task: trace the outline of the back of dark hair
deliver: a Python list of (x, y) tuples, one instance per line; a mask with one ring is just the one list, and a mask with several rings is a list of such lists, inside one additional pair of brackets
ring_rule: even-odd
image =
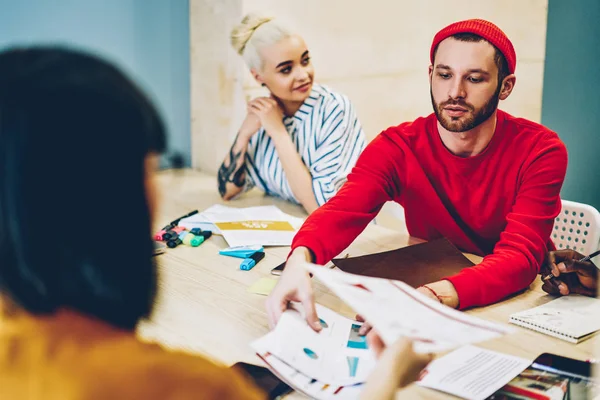
[(151, 312), (156, 290), (156, 273), (151, 256), (150, 219), (145, 188), (145, 157), (150, 152), (162, 153), (167, 145), (164, 126), (156, 110), (136, 85), (114, 66), (94, 56), (67, 49), (40, 47), (0, 52), (0, 291), (29, 312), (40, 314), (51, 313), (60, 308), (70, 308), (99, 318), (121, 328), (133, 329), (138, 320)]
[[(496, 65), (498, 69), (498, 85), (500, 85), (504, 79), (510, 74), (509, 69), (508, 63), (505, 57), (501, 51), (495, 46), (484, 38), (476, 34), (470, 33), (460, 33), (450, 36), (456, 40), (466, 42), (476, 42), (485, 41), (489, 43), (494, 47), (495, 51), (494, 60)], [(434, 59), (437, 52), (438, 44), (434, 50)]]

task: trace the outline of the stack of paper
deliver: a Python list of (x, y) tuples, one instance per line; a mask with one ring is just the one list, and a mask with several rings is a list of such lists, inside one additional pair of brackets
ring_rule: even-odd
[(317, 310), (323, 329), (318, 333), (308, 326), (301, 311), (293, 308), (284, 312), (275, 330), (253, 343), (252, 346), (274, 373), (295, 389), (313, 398), (322, 399), (357, 399), (361, 387), (377, 361), (369, 349), (365, 337), (357, 335), (361, 323), (344, 317), (323, 306), (316, 304)]
[[(366, 343), (366, 338), (358, 335), (360, 323), (343, 317), (324, 307), (317, 305), (317, 312), (324, 330), (317, 334), (307, 325), (299, 305), (284, 313), (274, 331), (255, 342), (253, 346), (257, 353), (279, 377), (298, 390), (315, 398), (356, 398), (376, 362)], [(511, 328), (479, 319), (442, 305), (402, 282), (361, 276), (311, 265), (307, 269), (375, 327), (384, 342), (389, 345), (404, 336), (413, 340), (415, 352), (423, 353), (438, 353), (466, 345), (495, 338), (512, 331)], [(522, 370), (522, 363), (511, 359), (512, 365), (495, 380), (499, 388)], [(436, 385), (437, 379), (429, 379), (429, 386), (443, 390), (446, 386)], [(431, 371), (443, 375), (447, 370), (442, 368)], [(450, 392), (457, 390), (455, 386), (445, 389)], [(464, 357), (467, 361), (473, 358), (470, 354)]]
[(220, 205), (215, 205), (200, 213), (181, 220), (179, 224), (187, 229), (198, 228), (209, 230), (222, 235), (230, 246), (260, 245), (265, 246), (290, 246), (295, 234), (302, 224), (303, 220), (284, 213), (275, 206), (266, 206), (242, 208), (229, 207)]

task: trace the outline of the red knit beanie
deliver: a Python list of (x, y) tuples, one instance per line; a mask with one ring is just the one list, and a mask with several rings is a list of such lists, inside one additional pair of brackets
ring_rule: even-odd
[(472, 33), (480, 36), (495, 46), (503, 54), (506, 59), (510, 74), (514, 73), (516, 68), (516, 54), (513, 46), (511, 42), (502, 30), (492, 23), (488, 21), (479, 19), (469, 19), (471, 20), (460, 21), (447, 26), (437, 33), (434, 38), (430, 51), (430, 60), (433, 65), (434, 59), (434, 51), (438, 44), (445, 39), (456, 34), (463, 33)]

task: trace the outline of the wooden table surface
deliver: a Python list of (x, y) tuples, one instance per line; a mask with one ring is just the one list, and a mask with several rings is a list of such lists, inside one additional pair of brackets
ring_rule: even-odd
[[(143, 340), (154, 340), (168, 347), (204, 355), (219, 363), (231, 365), (239, 361), (262, 364), (248, 344), (268, 332), (268, 324), (264, 305), (266, 297), (248, 292), (248, 287), (262, 277), (278, 278), (270, 274), (270, 270), (285, 260), (290, 247), (273, 247), (265, 249), (266, 257), (250, 271), (239, 270), (240, 259), (218, 255), (218, 251), (228, 246), (222, 237), (215, 235), (197, 249), (181, 245), (157, 257), (159, 269), (159, 292), (154, 313), (150, 320), (139, 325), (138, 334)], [(256, 190), (247, 193), (237, 200), (226, 202), (222, 201), (217, 191), (215, 177), (190, 170), (161, 172), (158, 177), (162, 198), (155, 225), (156, 229), (193, 209), (203, 210), (217, 203), (240, 207), (264, 205), (276, 205), (284, 212), (300, 217), (307, 216), (302, 208), (280, 200), (265, 196)], [(545, 351), (580, 359), (591, 359), (594, 345), (600, 345), (600, 335), (576, 345), (530, 330), (511, 325), (517, 332), (501, 338), (478, 344), (482, 347), (531, 359)], [(541, 291), (540, 281), (536, 280), (529, 290), (497, 304), (468, 311), (472, 315), (496, 322), (507, 323), (510, 314), (548, 302), (553, 299)], [(344, 253), (354, 256), (394, 249), (419, 242), (402, 233), (371, 224)], [(354, 317), (355, 313), (320, 283), (314, 281), (316, 301), (348, 317)], [(439, 399), (453, 397), (442, 393), (412, 385), (398, 393), (403, 398)], [(477, 262), (478, 258), (470, 255), (472, 261)]]

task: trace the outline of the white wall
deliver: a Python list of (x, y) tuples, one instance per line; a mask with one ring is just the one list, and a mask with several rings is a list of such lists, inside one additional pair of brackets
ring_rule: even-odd
[(226, 153), (244, 115), (244, 99), (261, 94), (262, 90), (252, 79), (239, 58), (229, 46), (228, 31), (247, 12), (257, 12), (276, 16), (288, 22), (302, 34), (307, 42), (316, 68), (316, 79), (349, 96), (356, 106), (369, 140), (386, 128), (432, 112), (427, 75), (431, 40), (437, 31), (451, 22), (468, 18), (485, 18), (499, 25), (512, 40), (517, 52), (517, 85), (511, 97), (500, 105), (506, 111), (536, 121), (540, 121), (546, 30), (547, 0), (464, 0), (459, 3), (450, 3), (439, 0), (424, 0), (412, 2), (385, 0), (358, 1), (354, 0), (305, 0), (301, 3), (289, 0), (234, 0), (227, 1), (191, 0), (192, 96), (192, 123), (193, 165), (209, 172), (215, 172)]

